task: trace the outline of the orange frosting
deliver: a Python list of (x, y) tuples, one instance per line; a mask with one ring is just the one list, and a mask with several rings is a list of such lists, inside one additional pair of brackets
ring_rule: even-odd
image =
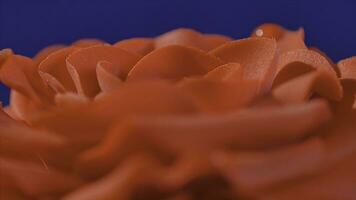
[(96, 39), (85, 39), (77, 41), (70, 45), (56, 45), (45, 48), (33, 58), (14, 54), (10, 49), (0, 50), (0, 81), (11, 88), (10, 105), (0, 109), (0, 197), (5, 200), (35, 199), (88, 200), (150, 200), (237, 199), (280, 200), (301, 199), (305, 200), (326, 199), (340, 199), (351, 200), (356, 198), (356, 57), (347, 58), (334, 64), (321, 50), (304, 45), (304, 29), (293, 31), (274, 24), (265, 24), (256, 28), (251, 37), (237, 40), (222, 35), (201, 33), (190, 29), (177, 29), (153, 38), (135, 38), (122, 40), (112, 45)]

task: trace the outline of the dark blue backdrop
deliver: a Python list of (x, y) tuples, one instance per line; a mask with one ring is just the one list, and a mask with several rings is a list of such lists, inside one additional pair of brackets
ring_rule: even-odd
[[(266, 0), (231, 1), (221, 0), (217, 1), (187, 0), (129, 0), (125, 1), (81, 0), (0, 0), (0, 48), (12, 48), (16, 53), (32, 56), (41, 48), (54, 43), (68, 43), (83, 37), (90, 37), (101, 38), (111, 43), (124, 38), (136, 36), (153, 36), (177, 27), (191, 27), (204, 32), (210, 32), (226, 34), (238, 38), (248, 36), (253, 28), (257, 25), (266, 22), (275, 22), (292, 29), (302, 26), (306, 29), (307, 44), (317, 46), (328, 54), (332, 59), (336, 60), (356, 54), (356, 0), (317, 1), (309, 0), (286, 0), (282, 1)], [(8, 92), (4, 86), (0, 86), (1, 101), (7, 102)]]

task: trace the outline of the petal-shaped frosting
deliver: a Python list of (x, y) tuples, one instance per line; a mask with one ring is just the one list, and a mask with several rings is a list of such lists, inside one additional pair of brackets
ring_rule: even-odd
[(106, 44), (104, 41), (97, 39), (92, 38), (89, 38), (85, 39), (81, 39), (76, 41), (72, 43), (73, 46), (78, 47), (84, 48), (94, 46)]
[[(145, 155), (135, 156), (127, 161), (123, 166), (116, 167), (109, 175), (95, 182), (87, 187), (80, 189), (69, 195), (64, 199), (95, 199), (99, 198), (112, 199), (129, 199), (133, 198), (138, 194), (133, 192), (138, 186), (145, 186), (148, 188), (152, 186), (160, 188), (166, 188), (171, 190), (175, 190), (181, 186), (187, 185), (199, 175), (208, 175), (211, 167), (207, 167), (208, 164), (201, 161), (198, 156), (192, 155), (187, 155), (185, 159), (180, 161), (169, 167), (161, 165), (158, 160), (149, 155)], [(147, 194), (143, 197), (147, 199)], [(161, 194), (161, 196), (166, 196), (165, 194)], [(158, 193), (155, 197), (160, 196)]]
[(12, 90), (10, 93), (10, 104), (8, 108), (11, 112), (10, 114), (14, 117), (14, 119), (24, 120), (28, 120), (30, 117), (30, 115), (41, 109), (41, 105), (39, 105), (33, 101), (29, 98), (20, 93), (15, 90)]
[(311, 179), (307, 179), (306, 181), (302, 181), (289, 187), (282, 188), (279, 190), (265, 194), (262, 194), (260, 199), (267, 200), (277, 200), (288, 199), (292, 200), (303, 199), (307, 200), (324, 199), (352, 199), (355, 197), (356, 193), (354, 189), (354, 184), (356, 180), (356, 176), (353, 172), (356, 166), (356, 159), (355, 154), (347, 159), (331, 170)]
[(132, 39), (128, 39), (120, 41), (114, 44), (115, 47), (118, 47), (125, 50), (129, 52), (132, 52), (143, 56), (147, 54), (152, 51), (155, 47), (154, 44), (154, 40), (149, 38), (130, 38)]
[(195, 49), (187, 47), (174, 45), (158, 49), (150, 53), (141, 59), (133, 68), (128, 75), (128, 80), (131, 81), (135, 80), (152, 79), (159, 79), (178, 80), (184, 77), (191, 76), (199, 75), (203, 75), (209, 71), (222, 64), (223, 62), (219, 59), (214, 56), (206, 54), (205, 52)]
[(212, 70), (205, 74), (205, 78), (208, 80), (219, 81), (241, 81), (243, 78), (243, 70), (242, 66), (238, 63), (227, 63), (229, 64), (222, 65)]
[[(55, 131), (68, 138), (79, 147), (91, 145), (99, 140), (106, 132), (110, 125), (115, 119), (124, 117), (135, 114), (158, 115), (163, 115), (183, 113), (189, 113), (196, 112), (197, 108), (191, 99), (177, 88), (165, 82), (137, 82), (139, 83), (124, 84), (117, 90), (105, 94), (94, 102), (87, 103), (81, 100), (73, 106), (69, 105), (60, 107), (50, 112), (45, 112), (33, 118), (30, 123), (34, 126), (52, 131)], [(87, 137), (87, 132), (91, 133), (91, 137)], [(96, 125), (90, 127), (88, 124)], [(141, 89), (141, 93), (136, 91)]]
[(342, 114), (350, 112), (350, 110), (355, 109), (356, 109), (356, 80), (352, 79), (342, 79), (340, 80), (343, 90), (343, 95), (341, 100), (336, 102), (332, 102), (332, 106), (335, 110), (337, 113), (341, 113)]
[(118, 66), (114, 66), (112, 63), (105, 61), (99, 61), (97, 65), (96, 72), (99, 86), (100, 86), (101, 91), (106, 92), (112, 91), (122, 84), (122, 80), (120, 79), (121, 71), (119, 67)]
[[(267, 108), (243, 111), (236, 113), (218, 115), (192, 116), (156, 118), (138, 118), (120, 124), (110, 132), (100, 145), (83, 153), (79, 158), (78, 168), (82, 170), (91, 166), (95, 163), (101, 163), (100, 167), (96, 173), (110, 169), (114, 164), (129, 154), (147, 148), (147, 144), (144, 146), (141, 141), (150, 141), (151, 145), (149, 147), (153, 148), (159, 143), (161, 148), (174, 152), (185, 149), (213, 149), (223, 145), (229, 145), (247, 148), (259, 147), (259, 148), (297, 140), (304, 137), (319, 124), (319, 125), (330, 119), (330, 112), (325, 102), (317, 101), (304, 105), (289, 106), (282, 108)], [(204, 143), (197, 142), (203, 137)], [(284, 124), (282, 127), (276, 124)]]
[(73, 53), (66, 59), (68, 70), (74, 80), (74, 83), (76, 87), (78, 92), (86, 95), (90, 97), (94, 96), (99, 92), (99, 88), (98, 83), (96, 79), (96, 67), (98, 62), (104, 60), (110, 62), (114, 65), (117, 65), (122, 71), (122, 78), (124, 79), (126, 75), (139, 59), (141, 57), (139, 56), (121, 49), (110, 46), (92, 46), (92, 47), (81, 49)]
[(331, 66), (333, 66), (337, 73), (339, 74), (338, 70), (335, 65), (335, 64), (331, 58), (323, 51), (316, 47), (309, 47), (308, 49), (316, 52), (323, 56), (326, 60), (327, 59)]
[[(74, 103), (74, 99), (70, 104), (65, 102), (69, 98), (74, 98), (67, 95), (61, 97), (57, 97), (57, 101), (58, 107), (50, 112), (43, 112), (36, 115), (31, 118), (31, 122), (32, 126), (54, 132), (58, 133), (70, 142), (70, 144), (73, 144), (72, 148), (76, 149), (85, 147), (94, 143), (104, 134), (110, 123), (108, 119), (100, 117), (99, 113), (90, 110), (91, 104), (88, 104), (82, 101), (79, 104), (78, 102)], [(88, 137), (87, 133), (90, 133), (90, 137)]]
[(337, 64), (337, 66), (340, 72), (341, 76), (341, 78), (343, 78), (356, 79), (356, 56), (355, 56), (339, 61)]
[(68, 48), (63, 48), (48, 55), (46, 59), (45, 59), (39, 64), (38, 68), (40, 72), (49, 74), (50, 75), (60, 82), (60, 83), (64, 88), (67, 91), (75, 91), (75, 87), (73, 81), (70, 76), (66, 66), (66, 58), (72, 53), (79, 49), (78, 48), (72, 47), (66, 47)]
[(55, 92), (58, 93), (64, 93), (66, 90), (62, 83), (58, 81), (55, 77), (50, 74), (45, 72), (40, 71), (38, 72), (43, 81)]
[[(356, 154), (356, 136), (354, 131), (356, 127), (355, 128), (356, 113), (354, 112), (347, 114), (343, 112), (342, 115), (338, 115), (331, 123), (329, 123), (318, 132), (324, 135), (324, 145), (326, 152), (325, 157), (327, 162), (324, 165), (323, 170), (315, 176), (310, 177), (301, 181), (296, 182), (292, 184), (281, 187), (277, 190), (262, 193), (260, 199), (297, 199), (301, 198), (306, 199), (339, 199), (337, 198), (346, 199), (351, 199), (355, 196), (354, 185), (356, 178), (352, 172), (356, 165), (355, 152)], [(294, 197), (298, 194), (298, 198)]]
[(275, 40), (266, 38), (248, 38), (227, 43), (211, 51), (210, 54), (214, 55), (220, 58), (226, 62), (235, 62), (241, 64), (244, 70), (244, 77), (248, 79), (256, 79), (261, 81), (261, 87), (262, 91), (265, 91), (271, 87), (272, 82), (274, 74), (276, 70), (275, 66), (275, 62), (276, 52), (277, 48)]
[(277, 43), (278, 45), (278, 49), (280, 53), (288, 52), (288, 51), (300, 49), (307, 49), (303, 39), (304, 37), (304, 30), (302, 29), (297, 30), (299, 31), (293, 32), (289, 32), (284, 34), (282, 38), (279, 39)]
[[(108, 116), (120, 116), (137, 113), (148, 114), (158, 114), (189, 113), (197, 111), (197, 106), (193, 103), (192, 99), (178, 88), (168, 82), (162, 81), (138, 81), (140, 82), (125, 83), (117, 90), (108, 93), (94, 103), (93, 111), (94, 109)], [(111, 108), (111, 113), (106, 111)]]
[(38, 163), (24, 161), (20, 161), (12, 159), (4, 158), (0, 157), (0, 177), (11, 181), (10, 182), (9, 185), (17, 188), (27, 195), (32, 196), (44, 195), (69, 191), (81, 185), (83, 182), (80, 178), (70, 175), (52, 168), (47, 168), (46, 163), (36, 162)]
[(89, 99), (87, 97), (79, 95), (80, 94), (72, 93), (58, 93), (60, 94), (56, 94), (55, 99), (55, 104), (60, 107), (74, 107), (79, 105), (80, 106), (83, 104), (89, 103)]
[(197, 103), (203, 110), (210, 111), (222, 111), (233, 110), (241, 107), (249, 103), (252, 99), (256, 97), (257, 93), (258, 85), (257, 81), (224, 81), (226, 82), (208, 80), (204, 79), (194, 79), (190, 80), (187, 80), (180, 83), (180, 87), (189, 94), (190, 94)]
[(155, 41), (155, 44), (156, 48), (160, 48), (171, 45), (181, 45), (194, 47), (199, 48), (201, 48), (201, 39), (203, 36), (198, 32), (194, 30), (185, 28), (181, 28), (179, 29), (173, 30), (162, 35), (157, 37)]
[(287, 30), (281, 26), (280, 26), (276, 24), (271, 23), (267, 23), (259, 26), (252, 32), (252, 36), (258, 37), (262, 37), (273, 38), (277, 40), (279, 40), (284, 35)]
[(295, 62), (300, 62), (311, 66), (316, 69), (321, 70), (327, 70), (336, 75), (336, 73), (333, 69), (333, 68), (330, 64), (326, 58), (325, 58), (320, 54), (314, 51), (310, 50), (299, 49), (299, 50), (290, 51), (281, 55), (280, 56), (278, 60), (277, 66), (278, 68), (278, 72), (280, 71), (289, 64)]
[(300, 103), (306, 101), (315, 93), (328, 99), (335, 100), (339, 100), (342, 98), (343, 94), (342, 86), (337, 78), (327, 71), (319, 70), (320, 71), (315, 71), (298, 77), (291, 80), (275, 88), (272, 92), (275, 98), (283, 102), (288, 103)]
[(2, 111), (0, 111), (0, 124), (1, 128), (0, 137), (0, 153), (3, 154), (31, 155), (44, 154), (49, 151), (58, 148), (63, 147), (64, 141), (61, 137), (52, 133), (32, 129), (24, 124), (16, 121), (12, 119), (8, 116)]
[(237, 152), (239, 153), (223, 152), (217, 153), (213, 158), (213, 162), (217, 167), (221, 168), (223, 172), (232, 183), (237, 190), (248, 194), (252, 192), (253, 193), (259, 190), (277, 185), (290, 180), (304, 177), (315, 174), (320, 169), (325, 162), (325, 149), (321, 140), (319, 139), (311, 139), (301, 143), (267, 151), (249, 152)]
[(84, 39), (67, 46), (51, 46), (42, 50), (32, 59), (14, 54), (11, 49), (0, 50), (0, 81), (11, 88), (10, 104), (0, 108), (0, 198), (6, 200), (27, 200), (31, 199), (48, 200), (60, 199), (67, 200), (118, 200), (143, 200), (160, 199), (164, 200), (251, 199), (289, 199), (333, 199), (352, 200), (356, 198), (355, 188), (356, 148), (356, 92), (355, 57), (346, 58), (335, 64), (325, 53), (314, 47), (305, 47), (303, 29), (292, 31), (274, 24), (264, 24), (256, 29), (251, 37), (234, 41), (228, 36), (201, 33), (190, 29), (177, 29), (154, 38), (135, 38), (122, 40), (111, 46), (100, 40)]
[(211, 50), (220, 46), (224, 44), (225, 43), (229, 42), (233, 40), (232, 38), (227, 36), (216, 34), (205, 34), (204, 37), (205, 48), (203, 49), (210, 50)]
[(122, 166), (120, 166), (115, 169), (107, 176), (76, 191), (68, 195), (63, 198), (65, 200), (94, 200), (98, 199), (115, 200), (117, 199), (128, 200), (133, 198), (133, 191), (138, 185), (150, 182), (150, 178), (153, 176), (152, 171), (159, 171), (153, 169), (157, 168), (156, 164), (153, 160), (148, 157), (149, 158), (142, 156), (131, 159)]
[(10, 97), (11, 99), (10, 103), (12, 112), (13, 111), (17, 118), (25, 119), (35, 111), (42, 109), (48, 106), (53, 103), (53, 93), (50, 88), (45, 85), (37, 71), (34, 62), (30, 58), (14, 55), (9, 57), (3, 65), (0, 71), (0, 80), (6, 85), (14, 89), (11, 93)]
[(292, 50), (301, 49), (307, 49), (307, 48), (304, 42), (304, 32), (303, 28), (301, 28), (296, 31), (291, 31), (284, 28), (276, 24), (272, 24), (268, 23), (260, 26), (256, 28), (254, 32), (253, 31), (252, 36), (257, 37), (262, 37), (273, 38), (277, 40), (278, 48), (278, 49), (280, 53), (284, 53)]
[(3, 64), (7, 59), (9, 57), (13, 55), (13, 53), (11, 49), (2, 49), (4, 50), (0, 50), (0, 70)]
[(25, 95), (35, 101), (39, 102), (40, 98), (34, 88), (32, 81), (35, 77), (31, 76), (33, 71), (33, 63), (31, 59), (24, 57), (20, 56), (16, 56), (14, 55), (7, 59), (5, 63), (2, 66), (0, 73), (0, 79), (3, 83), (12, 88)]
[(355, 122), (356, 118), (356, 114), (355, 110), (350, 112), (342, 115), (341, 116), (339, 112), (335, 118), (329, 123), (325, 126), (319, 129), (318, 133), (324, 134), (324, 140), (327, 148), (328, 154), (327, 159), (328, 157), (329, 166), (333, 167), (333, 164), (336, 164), (346, 158), (355, 154), (356, 150), (356, 136), (354, 132), (356, 127)]
[(45, 105), (50, 103), (53, 99), (53, 93), (45, 85), (41, 79), (37, 71), (33, 61), (29, 58), (22, 56), (14, 55), (9, 57), (3, 65), (0, 71), (0, 80), (5, 84), (10, 87), (15, 89), (15, 90), (28, 98), (32, 101), (37, 104), (41, 103)]
[(281, 68), (275, 78), (273, 82), (273, 86), (274, 88), (288, 81), (303, 75), (310, 72), (314, 71), (316, 69), (312, 66), (304, 63), (305, 62), (297, 61), (292, 61)]
[(181, 45), (190, 47), (194, 47), (205, 51), (208, 51), (217, 47), (227, 42), (232, 40), (232, 39), (226, 36), (215, 34), (203, 34), (191, 29), (184, 28), (180, 28), (180, 29), (173, 30), (157, 37), (155, 40), (155, 46), (156, 48), (160, 48), (171, 45)]
[(67, 47), (64, 45), (57, 44), (59, 45), (52, 45), (45, 48), (40, 51), (35, 55), (33, 59), (34, 59), (34, 61), (38, 64), (43, 61), (43, 60), (47, 58), (47, 56), (61, 49)]

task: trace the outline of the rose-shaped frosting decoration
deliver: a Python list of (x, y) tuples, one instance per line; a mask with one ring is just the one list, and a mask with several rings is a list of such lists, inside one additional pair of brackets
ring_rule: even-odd
[(356, 57), (347, 58), (334, 64), (322, 51), (305, 45), (303, 29), (292, 31), (275, 24), (265, 24), (256, 28), (251, 37), (237, 40), (222, 35), (201, 33), (190, 29), (177, 29), (153, 38), (132, 38), (119, 41), (112, 45), (96, 39), (83, 39), (68, 45), (53, 45), (42, 50), (33, 58), (18, 55), (8, 48), (0, 51), (0, 81), (11, 88), (10, 104), (0, 108), (0, 197), (5, 200), (33, 199), (88, 200), (153, 200), (236, 199), (277, 200), (303, 199), (307, 200), (324, 199), (352, 200), (356, 198), (356, 79)]

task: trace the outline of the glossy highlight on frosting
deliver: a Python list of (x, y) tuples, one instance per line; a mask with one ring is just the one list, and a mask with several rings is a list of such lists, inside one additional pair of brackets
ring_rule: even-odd
[(292, 31), (275, 24), (263, 24), (255, 29), (250, 37), (238, 40), (218, 34), (205, 34), (189, 29), (176, 29), (153, 38), (133, 38), (120, 41), (112, 45), (98, 39), (85, 39), (77, 41), (70, 45), (55, 45), (45, 48), (32, 58), (16, 54), (10, 49), (0, 50), (0, 81), (11, 89), (10, 105), (3, 106), (0, 111), (0, 197), (5, 200), (27, 200), (31, 199), (48, 200), (191, 200), (236, 199), (277, 200), (356, 199), (356, 56), (335, 63), (319, 50), (304, 44), (304, 29)]

